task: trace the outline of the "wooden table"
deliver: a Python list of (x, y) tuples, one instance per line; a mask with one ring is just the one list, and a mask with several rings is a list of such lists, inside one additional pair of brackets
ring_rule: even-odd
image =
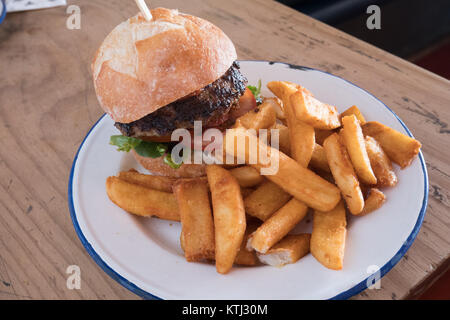
[[(93, 88), (90, 71), (90, 63), (95, 51), (108, 32), (120, 22), (138, 11), (133, 1), (114, 0), (92, 1), (72, 1), (81, 7), (81, 30), (66, 29), (66, 8), (62, 7), (31, 12), (8, 14), (4, 23), (0, 25), (0, 239), (0, 298), (47, 299), (136, 299), (137, 297), (107, 276), (86, 253), (73, 228), (67, 205), (67, 187), (70, 169), (74, 155), (88, 130), (101, 115)], [(220, 26), (235, 43), (239, 58), (283, 61), (324, 70), (345, 78), (377, 96), (398, 114), (422, 143), (430, 179), (430, 196), (428, 210), (420, 233), (405, 257), (381, 280), (382, 290), (367, 290), (356, 296), (355, 299), (401, 299), (416, 296), (449, 267), (450, 239), (450, 126), (450, 82), (436, 75), (273, 1), (265, 0), (245, 1), (151, 0), (152, 7), (165, 6), (203, 17)], [(69, 290), (66, 286), (68, 265), (80, 265), (82, 279), (81, 290)]]

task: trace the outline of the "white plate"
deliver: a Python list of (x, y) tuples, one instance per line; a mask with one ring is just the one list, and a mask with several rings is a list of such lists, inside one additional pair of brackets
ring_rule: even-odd
[[(70, 212), (77, 234), (88, 252), (104, 271), (128, 289), (145, 298), (180, 299), (313, 299), (348, 298), (373, 284), (367, 279), (379, 268), (379, 275), (383, 276), (395, 265), (406, 252), (416, 237), (424, 217), (428, 195), (428, 179), (424, 160), (421, 153), (406, 170), (395, 168), (399, 179), (397, 187), (384, 190), (388, 199), (381, 209), (365, 217), (349, 217), (347, 242), (343, 270), (333, 271), (325, 268), (310, 255), (293, 264), (278, 268), (268, 266), (250, 267), (235, 267), (228, 275), (219, 275), (212, 264), (186, 262), (179, 244), (180, 224), (152, 218), (141, 218), (128, 214), (110, 202), (105, 191), (105, 181), (107, 177), (132, 167), (142, 170), (129, 155), (116, 151), (115, 147), (108, 144), (110, 136), (117, 133), (110, 118), (104, 115), (92, 128), (81, 145), (73, 164), (68, 191)], [(252, 85), (262, 78), (264, 95), (270, 95), (264, 85), (270, 80), (284, 80), (299, 83), (311, 90), (318, 99), (337, 106), (340, 112), (353, 105), (357, 105), (367, 119), (378, 121), (410, 136), (408, 129), (390, 109), (369, 93), (338, 77), (321, 71), (280, 63), (261, 61), (241, 61), (241, 70)], [(296, 229), (310, 231), (311, 221), (309, 216)]]

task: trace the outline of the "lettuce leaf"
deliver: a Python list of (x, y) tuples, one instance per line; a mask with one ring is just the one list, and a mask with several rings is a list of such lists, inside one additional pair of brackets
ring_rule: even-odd
[(168, 152), (164, 157), (164, 163), (171, 167), (171, 168), (178, 169), (180, 167), (182, 163), (178, 164), (172, 160), (170, 152), (169, 154)]
[(136, 147), (140, 144), (142, 140), (121, 135), (115, 135), (110, 137), (110, 144), (113, 145), (117, 146), (119, 148), (116, 150), (121, 151), (128, 152)]
[(257, 102), (260, 102), (262, 100), (261, 97), (261, 88), (262, 82), (261, 84), (261, 79), (259, 79), (257, 88), (256, 86), (248, 85), (247, 87), (253, 94)]
[(163, 143), (150, 142), (135, 138), (125, 136), (121, 135), (115, 135), (110, 137), (110, 144), (118, 147), (118, 151), (128, 152), (133, 148), (139, 156), (154, 158), (170, 155), (167, 151), (168, 151), (168, 145)]

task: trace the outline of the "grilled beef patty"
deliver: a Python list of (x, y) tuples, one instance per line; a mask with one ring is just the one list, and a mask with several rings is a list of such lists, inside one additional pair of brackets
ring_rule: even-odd
[(184, 128), (189, 129), (194, 127), (194, 121), (202, 121), (203, 127), (216, 127), (228, 120), (228, 114), (231, 109), (239, 106), (238, 101), (243, 94), (246, 88), (247, 80), (240, 72), (238, 63), (234, 62), (224, 75), (216, 81), (197, 91), (189, 95), (169, 104), (146, 116), (140, 119), (130, 123), (122, 123), (116, 122), (115, 125), (125, 136), (134, 137), (164, 136), (169, 135), (177, 128)]

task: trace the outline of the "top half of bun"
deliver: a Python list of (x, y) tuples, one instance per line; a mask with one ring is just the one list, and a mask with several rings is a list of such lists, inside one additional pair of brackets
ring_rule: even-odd
[(92, 71), (96, 93), (101, 106), (111, 117), (116, 122), (128, 123), (139, 119), (153, 112), (162, 107), (202, 88), (220, 78), (230, 67), (236, 59), (236, 52), (233, 43), (219, 28), (207, 21), (196, 17), (180, 13), (176, 10), (158, 8), (151, 11), (153, 17), (152, 21), (147, 21), (139, 14), (119, 24), (105, 39), (97, 51), (92, 64)]

